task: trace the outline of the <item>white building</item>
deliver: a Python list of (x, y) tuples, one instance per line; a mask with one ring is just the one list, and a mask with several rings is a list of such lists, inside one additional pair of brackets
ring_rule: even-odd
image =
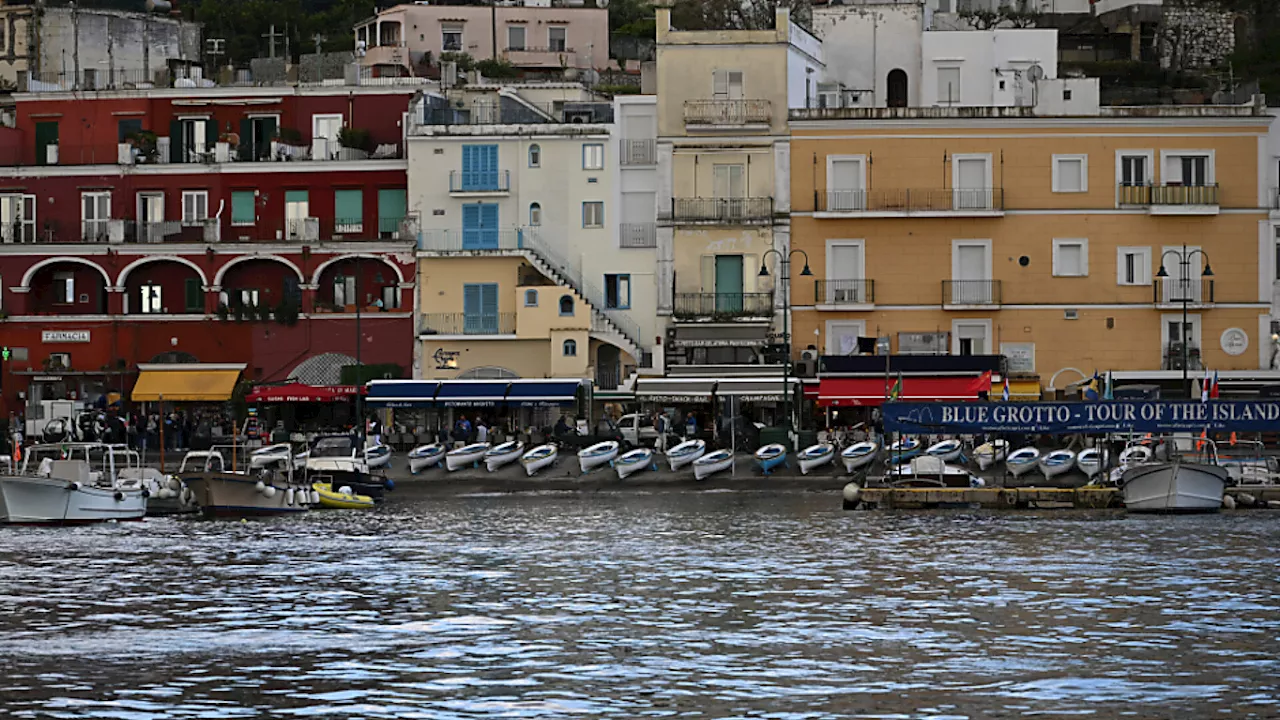
[(1006, 107), (1034, 105), (1036, 83), (1041, 80), (1051, 80), (1057, 78), (1057, 29), (996, 29), (985, 31), (929, 31), (922, 34), (921, 105)]

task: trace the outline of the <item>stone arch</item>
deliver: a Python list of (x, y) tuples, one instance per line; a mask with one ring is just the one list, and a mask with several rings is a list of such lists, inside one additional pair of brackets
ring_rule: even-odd
[(146, 256), (132, 262), (123, 268), (120, 272), (117, 282), (117, 287), (124, 287), (128, 276), (137, 268), (150, 263), (161, 261), (169, 261), (184, 265), (196, 272), (203, 286), (207, 287), (209, 283), (206, 275), (202, 269), (192, 261), (181, 257), (168, 255)]
[(1056, 372), (1052, 375), (1048, 384), (1048, 390), (1056, 390), (1056, 381), (1062, 373), (1073, 372), (1079, 374), (1082, 380), (1090, 377), (1080, 370), (1073, 367), (1064, 367)]
[(39, 271), (43, 268), (61, 263), (67, 263), (83, 265), (97, 270), (103, 278), (105, 287), (109, 288), (113, 287), (111, 280), (107, 271), (99, 265), (84, 258), (69, 256), (56, 256), (39, 261), (30, 267), (23, 276), (21, 286), (29, 288), (31, 282)]
[(484, 366), (469, 369), (460, 373), (456, 379), (460, 380), (473, 379), (519, 379), (521, 375), (511, 370), (506, 368), (495, 366)]
[(390, 266), (396, 275), (398, 283), (403, 284), (405, 281), (402, 271), (396, 263), (392, 262), (385, 257), (373, 254), (363, 253), (353, 253), (332, 258), (320, 264), (314, 272), (311, 282), (312, 285), (318, 285), (324, 270), (330, 266), (345, 260), (351, 260), (357, 258), (374, 260), (384, 265)]
[(265, 254), (263, 255), (245, 255), (234, 258), (219, 268), (214, 278), (214, 286), (221, 287), (226, 273), (231, 268), (239, 264), (250, 261), (261, 260), (276, 262), (285, 265), (295, 273), (300, 284), (306, 284), (306, 279), (302, 272), (293, 262), (274, 254)]

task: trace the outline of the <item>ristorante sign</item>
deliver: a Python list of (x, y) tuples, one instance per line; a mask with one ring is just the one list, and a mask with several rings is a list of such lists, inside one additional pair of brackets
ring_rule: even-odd
[(1159, 401), (1103, 401), (1072, 403), (888, 403), (882, 408), (886, 430), (911, 434), (948, 433), (1035, 433), (1058, 434), (1090, 433), (1235, 431), (1246, 432), (1280, 432), (1280, 401)]

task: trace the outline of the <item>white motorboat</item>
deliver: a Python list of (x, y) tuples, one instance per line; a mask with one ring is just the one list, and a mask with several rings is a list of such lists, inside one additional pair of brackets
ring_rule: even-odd
[(117, 486), (124, 490), (146, 490), (149, 494), (147, 505), (147, 516), (182, 514), (194, 512), (198, 509), (190, 492), (178, 478), (161, 473), (158, 469), (144, 466), (140, 455), (137, 451), (121, 446), (112, 446), (110, 452), (114, 457), (110, 460), (116, 469)]
[(487, 443), (475, 443), (446, 452), (445, 462), (447, 470), (451, 472), (468, 465), (477, 466), (491, 446)]
[(1110, 454), (1103, 450), (1096, 448), (1088, 448), (1081, 451), (1076, 457), (1076, 465), (1087, 477), (1091, 479), (1103, 472), (1108, 464)]
[(945, 463), (953, 462), (961, 457), (963, 447), (959, 439), (945, 439), (930, 446), (925, 451), (926, 455), (939, 458)]
[(505, 465), (517, 461), (524, 453), (524, 443), (520, 441), (507, 441), (493, 447), (484, 454), (484, 462), (489, 472), (493, 472)]
[(1121, 467), (1125, 468), (1150, 462), (1154, 456), (1154, 448), (1148, 443), (1135, 443), (1128, 446), (1122, 451), (1119, 457), (1119, 463)]
[(704, 440), (698, 439), (692, 439), (681, 443), (670, 449), (665, 453), (671, 470), (676, 471), (702, 457), (706, 452), (706, 444)]
[[(16, 473), (0, 476), (0, 522), (26, 524), (83, 524), (119, 520), (139, 520), (145, 515), (150, 491), (134, 483), (120, 484), (116, 476), (113, 454), (108, 446), (92, 443), (62, 445), (36, 445), (27, 450), (22, 468)], [(106, 463), (98, 470), (93, 469), (92, 461)]]
[(415, 474), (433, 466), (438, 466), (447, 453), (447, 447), (442, 443), (434, 443), (416, 447), (407, 454), (410, 473)]
[(366, 447), (364, 453), (367, 466), (370, 470), (388, 466), (390, 462), (392, 454), (391, 448), (382, 444), (376, 444)]
[(579, 451), (578, 455), (581, 472), (584, 474), (595, 468), (609, 463), (617, 457), (620, 444), (616, 441), (603, 441)]
[(294, 455), (292, 446), (288, 443), (281, 443), (260, 448), (249, 453), (249, 467), (250, 471), (294, 462)]
[(1007, 440), (1001, 439), (996, 439), (979, 446), (974, 452), (974, 456), (978, 464), (980, 470), (985, 470), (1003, 461), (1008, 453), (1009, 444)]
[(892, 467), (885, 479), (897, 487), (947, 487), (976, 488), (985, 486), (985, 481), (973, 475), (967, 468), (946, 463), (939, 457), (926, 454), (915, 458), (906, 463)]
[(1065, 449), (1058, 449), (1045, 454), (1039, 459), (1039, 467), (1045, 478), (1049, 479), (1068, 472), (1076, 466), (1076, 455), (1073, 451)]
[(798, 463), (802, 474), (807, 475), (811, 470), (831, 462), (835, 454), (835, 447), (828, 443), (819, 443), (806, 448), (798, 454)]
[(1190, 462), (1176, 458), (1170, 461), (1133, 465), (1124, 470), (1119, 482), (1126, 510), (1130, 512), (1216, 512), (1221, 508), (1225, 489), (1229, 481), (1228, 469), (1216, 464)]
[(844, 449), (840, 454), (842, 462), (847, 472), (852, 473), (873, 463), (879, 453), (880, 445), (877, 441), (868, 440), (856, 443)]
[(1039, 450), (1033, 447), (1025, 447), (1017, 450), (1008, 455), (1005, 461), (1006, 466), (1010, 473), (1015, 477), (1019, 477), (1024, 474), (1037, 467), (1041, 454)]
[(531, 477), (543, 468), (553, 465), (558, 460), (558, 447), (552, 444), (544, 444), (531, 449), (521, 457), (520, 462), (525, 468), (527, 476)]
[(647, 469), (657, 470), (657, 466), (653, 459), (654, 455), (653, 450), (646, 448), (639, 448), (618, 456), (614, 462), (614, 467), (620, 479), (624, 479), (629, 476)]
[(778, 443), (773, 443), (759, 448), (754, 454), (756, 460), (760, 467), (763, 474), (768, 475), (777, 467), (786, 465), (787, 453), (786, 446)]
[(701, 457), (693, 462), (695, 479), (700, 480), (722, 471), (729, 469), (734, 464), (734, 456), (732, 450), (718, 450)]

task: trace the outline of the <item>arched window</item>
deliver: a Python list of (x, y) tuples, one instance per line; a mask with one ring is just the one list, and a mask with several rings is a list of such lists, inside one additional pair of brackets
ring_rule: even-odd
[(563, 355), (567, 357), (572, 357), (576, 356), (577, 345), (575, 340), (571, 339), (566, 339), (563, 344)]
[(528, 150), (529, 167), (534, 168), (540, 167), (541, 155), (540, 145), (536, 144), (531, 144)]
[(541, 223), (541, 208), (540, 204), (535, 202), (530, 205), (529, 212), (529, 224), (532, 226), (539, 226)]
[(560, 298), (559, 305), (560, 316), (572, 316), (574, 313), (574, 301), (572, 296), (568, 295), (565, 295)]
[(538, 307), (538, 291), (534, 289), (529, 289), (525, 291), (524, 302), (525, 307)]
[(906, 107), (908, 103), (909, 80), (906, 72), (898, 67), (888, 73), (887, 82), (887, 107)]

